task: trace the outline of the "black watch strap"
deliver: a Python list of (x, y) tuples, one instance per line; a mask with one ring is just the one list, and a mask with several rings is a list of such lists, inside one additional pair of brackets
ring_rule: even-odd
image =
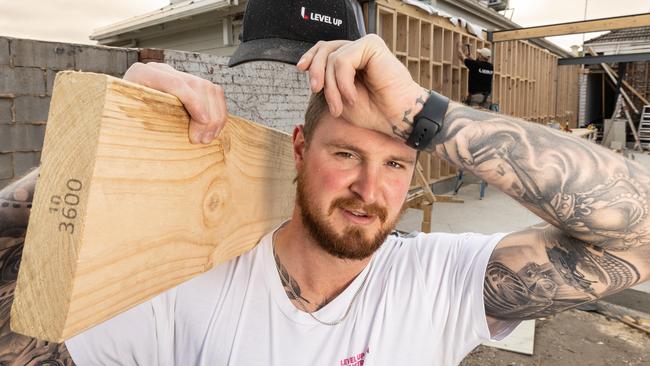
[(442, 129), (444, 119), (449, 103), (449, 99), (440, 94), (432, 91), (431, 94), (425, 103), (422, 109), (414, 118), (413, 129), (406, 142), (407, 145), (417, 150), (422, 150), (428, 147), (436, 134)]

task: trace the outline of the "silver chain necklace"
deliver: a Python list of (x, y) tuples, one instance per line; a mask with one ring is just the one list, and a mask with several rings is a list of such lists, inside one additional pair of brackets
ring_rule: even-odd
[(276, 269), (281, 277), (283, 283), (286, 283), (291, 293), (296, 300), (299, 306), (300, 310), (310, 315), (314, 320), (323, 325), (329, 326), (333, 326), (338, 324), (345, 320), (349, 314), (352, 307), (361, 290), (364, 286), (369, 276), (369, 273), (366, 274), (363, 281), (355, 293), (343, 316), (339, 319), (332, 322), (324, 321), (319, 319), (311, 312), (307, 310), (305, 305), (302, 300), (295, 292), (292, 287), (290, 282), (284, 276), (281, 270), (280, 271), (278, 260), (274, 259), (277, 258), (275, 247), (275, 240), (277, 232), (283, 227), (281, 227), (273, 233), (272, 238), (272, 249), (274, 260), (276, 265)]

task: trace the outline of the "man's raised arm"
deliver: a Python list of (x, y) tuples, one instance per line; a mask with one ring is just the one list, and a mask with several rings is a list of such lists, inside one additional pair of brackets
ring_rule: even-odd
[(648, 279), (650, 274), (650, 173), (640, 165), (593, 143), (547, 127), (510, 117), (452, 104), (445, 118), (443, 130), (436, 138), (432, 147), (438, 155), (464, 170), (468, 170), (513, 198), (551, 225), (527, 230), (506, 236), (496, 248), (487, 269), (484, 291), (487, 314), (498, 319), (526, 319), (549, 315), (627, 288)]

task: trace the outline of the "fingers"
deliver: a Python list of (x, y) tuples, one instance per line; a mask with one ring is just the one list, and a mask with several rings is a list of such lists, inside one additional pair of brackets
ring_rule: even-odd
[(323, 87), (325, 80), (325, 71), (327, 64), (329, 54), (333, 52), (344, 45), (351, 43), (350, 41), (342, 40), (328, 42), (320, 41), (316, 44), (302, 56), (300, 61), (298, 62), (297, 67), (300, 71), (309, 71), (310, 84), (311, 90), (314, 93), (319, 92)]
[(222, 87), (195, 76), (175, 70), (169, 65), (158, 63), (150, 63), (146, 64), (136, 63), (127, 70), (124, 79), (176, 96), (183, 104), (190, 116), (189, 136), (192, 143), (210, 143), (218, 134), (226, 123), (227, 117), (227, 110), (224, 92)]
[(357, 71), (365, 68), (374, 56), (383, 52), (390, 52), (381, 38), (375, 35), (368, 35), (356, 41), (339, 41), (319, 42), (304, 54), (296, 66), (302, 71), (308, 71), (311, 91), (315, 93), (323, 90), (332, 115), (338, 118), (343, 112), (344, 106), (354, 106), (358, 97), (355, 82)]
[[(360, 65), (352, 60), (360, 60), (362, 56), (357, 54), (359, 50), (345, 46), (334, 53), (330, 61), (331, 66), (334, 70), (333, 74), (336, 82), (334, 84), (340, 94), (340, 97), (350, 106), (354, 106), (357, 99), (357, 93), (355, 85), (356, 68)], [(341, 110), (336, 109), (339, 114), (342, 112), (342, 104), (341, 106)]]
[(339, 91), (336, 79), (335, 62), (329, 55), (327, 65), (325, 69), (324, 94), (328, 104), (330, 113), (332, 116), (337, 117), (341, 114), (343, 108), (341, 95)]

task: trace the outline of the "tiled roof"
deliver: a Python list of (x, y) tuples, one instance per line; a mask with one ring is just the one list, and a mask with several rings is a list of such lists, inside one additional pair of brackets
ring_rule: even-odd
[(583, 43), (587, 44), (592, 44), (612, 42), (616, 42), (638, 40), (645, 40), (650, 42), (650, 27), (636, 27), (638, 28), (633, 28), (614, 30), (596, 37), (588, 40)]

